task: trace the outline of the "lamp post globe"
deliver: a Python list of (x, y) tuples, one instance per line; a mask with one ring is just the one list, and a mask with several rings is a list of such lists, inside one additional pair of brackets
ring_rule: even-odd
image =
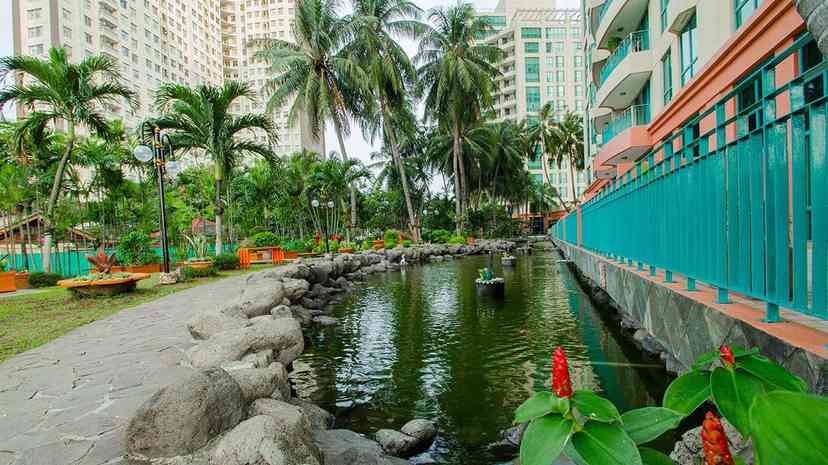
[(320, 204), (318, 200), (314, 199), (315, 200), (312, 200), (311, 204), (313, 208), (318, 208)]
[(180, 164), (174, 160), (170, 160), (165, 162), (165, 169), (167, 173), (170, 177), (174, 178), (180, 173), (181, 169)]
[(154, 157), (153, 150), (149, 147), (145, 145), (139, 145), (134, 149), (133, 154), (134, 158), (139, 161), (145, 163), (151, 161)]
[(329, 201), (327, 202), (327, 206), (329, 209), (333, 209), (335, 204), (334, 203), (333, 201)]

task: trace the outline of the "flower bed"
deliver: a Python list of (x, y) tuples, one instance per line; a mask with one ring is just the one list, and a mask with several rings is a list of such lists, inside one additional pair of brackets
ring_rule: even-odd
[(119, 272), (121, 273), (101, 274), (92, 274), (80, 277), (58, 281), (59, 286), (70, 290), (74, 295), (85, 297), (106, 296), (110, 296), (134, 291), (138, 281), (149, 278), (151, 274), (143, 273), (131, 273)]

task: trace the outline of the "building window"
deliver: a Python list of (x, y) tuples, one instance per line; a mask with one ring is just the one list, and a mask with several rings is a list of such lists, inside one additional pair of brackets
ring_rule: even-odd
[(564, 82), (566, 81), (565, 76), (565, 71), (561, 70), (557, 70), (559, 71), (556, 71), (556, 81), (559, 82)]
[(531, 28), (525, 27), (521, 29), (521, 37), (524, 39), (537, 39), (541, 38), (541, 28)]
[(660, 0), (660, 24), (662, 34), (666, 30), (667, 26), (667, 15), (669, 0)]
[(566, 87), (562, 85), (558, 85), (556, 95), (557, 93), (557, 97), (565, 97), (566, 93), (565, 88)]
[(525, 53), (539, 53), (539, 43), (537, 42), (525, 42), (524, 45), (525, 49)]
[(663, 89), (663, 105), (666, 106), (671, 101), (673, 92), (672, 85), (672, 73), (671, 52), (668, 50), (661, 61)]
[(736, 20), (736, 27), (738, 28), (750, 18), (762, 2), (762, 0), (734, 0), (735, 4), (735, 8), (734, 8)]
[(581, 100), (576, 100), (575, 103), (575, 110), (578, 111), (583, 111), (584, 107), (584, 102)]
[(576, 70), (575, 72), (574, 70), (574, 76), (575, 82), (583, 82), (584, 80), (584, 72), (580, 70)]
[(549, 97), (553, 97), (554, 95), (554, 86), (547, 86), (547, 96)]
[(561, 41), (565, 39), (566, 35), (566, 28), (562, 27), (551, 27), (546, 29), (546, 34), (548, 39), (558, 40)]
[(554, 73), (550, 71), (549, 70), (546, 74), (546, 82), (554, 82)]
[(680, 36), (681, 58), (681, 83), (683, 87), (695, 74), (698, 59), (697, 30), (697, 23), (696, 16), (694, 15), (682, 31)]
[(527, 112), (536, 112), (540, 110), (541, 95), (539, 87), (526, 87), (526, 102)]
[(579, 55), (575, 55), (577, 56), (574, 56), (574, 63), (575, 67), (582, 67), (583, 65), (583, 56)]
[(556, 66), (560, 68), (565, 66), (565, 57), (563, 56), (556, 56), (555, 58)]
[(527, 82), (540, 82), (540, 63), (539, 58), (535, 57), (527, 57), (525, 61), (525, 73)]
[(574, 89), (575, 89), (575, 96), (578, 97), (579, 97), (583, 96), (583, 86), (579, 85), (576, 85)]

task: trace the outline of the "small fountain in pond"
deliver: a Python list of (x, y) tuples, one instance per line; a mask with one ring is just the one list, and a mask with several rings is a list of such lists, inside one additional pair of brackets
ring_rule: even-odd
[(517, 261), (517, 257), (508, 253), (504, 253), (501, 258), (501, 264), (505, 267), (513, 267), (515, 266)]
[(481, 294), (486, 294), (500, 297), (504, 295), (505, 291), (505, 279), (498, 277), (494, 277), (493, 272), (488, 268), (485, 268), (478, 270), (479, 276), (475, 281), (477, 292)]

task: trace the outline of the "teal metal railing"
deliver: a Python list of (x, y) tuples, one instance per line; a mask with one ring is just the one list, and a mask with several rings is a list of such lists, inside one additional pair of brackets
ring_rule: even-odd
[(606, 61), (599, 74), (599, 88), (608, 79), (611, 74), (624, 59), (631, 53), (649, 50), (650, 45), (649, 40), (649, 34), (647, 30), (634, 31), (622, 41)]
[(602, 144), (606, 144), (619, 134), (632, 127), (645, 125), (649, 123), (650, 119), (650, 112), (649, 105), (634, 105), (625, 110), (617, 115), (606, 125), (602, 134)]
[[(643, 271), (646, 266), (653, 277), (660, 268), (666, 282), (674, 281), (673, 272), (682, 274), (689, 290), (695, 290), (697, 279), (717, 288), (720, 303), (728, 303), (731, 290), (766, 302), (766, 321), (779, 321), (779, 306), (828, 320), (828, 159), (825, 148), (828, 137), (828, 65), (825, 61), (799, 74), (788, 82), (779, 83), (777, 67), (812, 41), (808, 35), (797, 40), (790, 48), (763, 63), (730, 92), (662, 140), (629, 171), (556, 225), (554, 235), (560, 240), (583, 247)], [(752, 89), (758, 94), (755, 99), (739, 99)]]
[(603, 18), (613, 1), (614, 0), (606, 0), (601, 6), (598, 12), (597, 19), (597, 23), (600, 28), (600, 24), (603, 19)]

